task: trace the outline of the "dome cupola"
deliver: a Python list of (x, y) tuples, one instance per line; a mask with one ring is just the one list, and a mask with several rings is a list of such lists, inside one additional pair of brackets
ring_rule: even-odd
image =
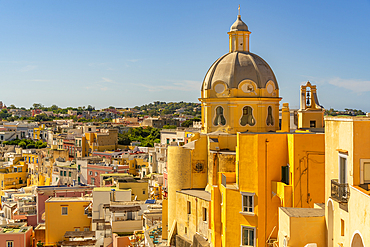
[(241, 16), (239, 15), (238, 14), (237, 19), (231, 27), (230, 30), (230, 32), (237, 31), (249, 31), (248, 28), (248, 26), (241, 20)]
[(203, 132), (207, 133), (218, 131), (234, 134), (238, 132), (266, 132), (279, 130), (279, 104), (280, 100), (278, 83), (272, 70), (266, 61), (257, 55), (249, 52), (249, 36), (251, 33), (247, 25), (243, 22), (239, 13), (236, 20), (231, 27), (228, 33), (229, 37), (229, 52), (215, 61), (207, 72), (203, 82), (201, 92)]

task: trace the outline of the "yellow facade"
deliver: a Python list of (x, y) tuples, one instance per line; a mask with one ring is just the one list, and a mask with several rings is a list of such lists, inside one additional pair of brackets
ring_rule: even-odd
[(320, 208), (299, 209), (295, 208), (279, 208), (279, 247), (288, 246), (294, 247), (295, 246), (306, 246), (306, 244), (313, 243), (317, 244), (317, 246), (326, 246), (325, 235), (325, 210)]
[(123, 182), (125, 183), (118, 183), (119, 190), (120, 189), (131, 189), (131, 199), (134, 200), (144, 201), (148, 199), (149, 198), (148, 191), (148, 183), (146, 182), (131, 182), (133, 183), (127, 182)]
[(85, 212), (85, 208), (92, 202), (92, 198), (68, 198), (62, 197), (60, 198), (52, 198), (48, 199), (45, 203), (45, 246), (54, 246), (60, 241), (66, 240), (63, 235), (68, 231), (83, 231), (90, 230), (91, 220)]
[(320, 105), (319, 105), (316, 86), (311, 84), (309, 81), (305, 85), (301, 85), (301, 97), (300, 108), (298, 111), (298, 129), (319, 128), (324, 128), (324, 108)]
[(81, 146), (85, 145), (84, 151), (85, 150), (87, 150), (90, 155), (93, 151), (103, 152), (107, 150), (116, 150), (118, 145), (118, 131), (114, 129), (110, 129), (103, 133), (101, 132), (93, 132), (85, 133), (85, 144), (81, 145)]
[(27, 163), (16, 158), (12, 165), (0, 167), (0, 180), (1, 190), (12, 189), (16, 189), (27, 186), (27, 174), (28, 176), (27, 169)]
[[(175, 241), (191, 243), (194, 238), (202, 238), (214, 247), (229, 246), (263, 246), (276, 244), (278, 240), (279, 225), (278, 218), (279, 207), (313, 208), (315, 203), (324, 203), (325, 199), (324, 185), (325, 181), (325, 134), (311, 132), (307, 130), (290, 132), (290, 113), (288, 104), (283, 104), (281, 129), (279, 125), (279, 88), (275, 77), (271, 69), (263, 59), (249, 52), (249, 39), (250, 31), (239, 15), (229, 32), (229, 53), (221, 57), (211, 66), (204, 79), (201, 92), (202, 116), (202, 132), (193, 134), (184, 146), (169, 146), (167, 161), (168, 183), (168, 210), (163, 212), (168, 215), (168, 239), (171, 244)], [(314, 102), (304, 103), (315, 111), (315, 116), (322, 122), (323, 109), (319, 106), (315, 86), (308, 84), (305, 89), (310, 88)], [(209, 193), (209, 205), (207, 209), (209, 216), (207, 220), (208, 231), (203, 230), (204, 224), (198, 220), (205, 205), (199, 205), (205, 198), (205, 193)], [(320, 128), (319, 124), (307, 128)], [(188, 212), (188, 205), (193, 205)]]
[(46, 139), (42, 137), (42, 135), (45, 129), (45, 125), (43, 124), (42, 124), (38, 127), (33, 129), (33, 139), (35, 140), (39, 140)]
[(346, 246), (357, 247), (370, 246), (370, 217), (370, 211), (369, 207), (370, 203), (369, 173), (370, 155), (369, 149), (370, 143), (370, 118), (344, 117), (325, 117), (326, 147), (326, 158), (325, 162), (326, 166), (325, 189), (327, 244), (328, 247), (337, 246)]

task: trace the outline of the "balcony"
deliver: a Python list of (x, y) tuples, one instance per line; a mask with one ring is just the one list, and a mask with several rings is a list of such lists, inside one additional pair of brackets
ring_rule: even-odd
[(340, 183), (339, 184), (338, 179), (332, 179), (331, 182), (331, 198), (335, 200), (343, 203), (347, 203), (349, 199), (350, 194), (349, 185), (346, 183)]

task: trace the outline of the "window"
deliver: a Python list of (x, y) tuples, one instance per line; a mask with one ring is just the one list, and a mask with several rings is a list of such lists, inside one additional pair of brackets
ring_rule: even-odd
[(246, 213), (250, 213), (254, 214), (254, 193), (250, 193), (242, 192), (242, 212)]
[(90, 227), (84, 227), (84, 231), (90, 231)]
[(170, 139), (168, 137), (166, 140), (167, 145), (168, 144), (170, 144)]
[(79, 140), (79, 146), (81, 146), (81, 140)]
[(245, 106), (242, 111), (243, 113), (242, 118), (240, 120), (240, 125), (245, 126), (247, 125), (254, 126), (256, 122), (253, 116), (253, 108), (249, 106)]
[(223, 108), (221, 106), (217, 106), (219, 107), (216, 107), (215, 112), (216, 110), (216, 115), (214, 121), (214, 125), (216, 126), (220, 125), (224, 125), (226, 124), (226, 120), (223, 113)]
[(250, 227), (242, 226), (241, 232), (242, 231), (241, 235), (242, 239), (241, 240), (241, 246), (255, 246), (255, 228)]
[(62, 215), (68, 215), (68, 207), (63, 207), (61, 208), (62, 210)]
[(360, 184), (369, 184), (370, 182), (370, 159), (360, 159)]
[(22, 167), (18, 167), (18, 172), (22, 172)]
[(64, 172), (64, 176), (67, 176), (67, 174), (65, 170)]
[(203, 207), (203, 211), (202, 209), (203, 213), (203, 221), (207, 221), (208, 217), (207, 216), (207, 208)]
[(314, 120), (310, 120), (310, 128), (316, 128), (316, 121)]
[(93, 172), (91, 171), (89, 171), (89, 175), (93, 175)]
[(6, 241), (6, 247), (14, 247), (14, 242), (12, 241)]
[(79, 227), (75, 227), (74, 230), (75, 231), (80, 231), (80, 228)]
[(187, 203), (187, 214), (191, 214), (191, 203), (189, 200)]
[(80, 183), (80, 177), (78, 175), (78, 183)]
[(69, 173), (69, 177), (71, 177), (72, 172), (70, 170)]
[(63, 176), (63, 171), (60, 171), (60, 176)]
[(95, 185), (95, 178), (91, 178), (91, 185)]
[(339, 153), (339, 181), (337, 181), (341, 184), (346, 184), (347, 182), (347, 155)]
[(95, 172), (95, 176), (98, 176), (98, 174), (99, 173)]
[(344, 236), (345, 228), (344, 220), (342, 218), (341, 220), (341, 236)]
[(171, 140), (174, 142), (176, 142), (176, 139)]
[(268, 108), (268, 112), (267, 116), (266, 123), (269, 127), (269, 125), (273, 126), (274, 124), (274, 120), (272, 112), (272, 108), (270, 105)]
[(145, 196), (145, 190), (144, 190), (142, 192)]

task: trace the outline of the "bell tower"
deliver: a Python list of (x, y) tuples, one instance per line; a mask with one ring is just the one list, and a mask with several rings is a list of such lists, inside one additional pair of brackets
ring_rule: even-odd
[(319, 104), (316, 85), (312, 85), (309, 81), (304, 85), (301, 85), (300, 92), (301, 90), (300, 101), (300, 108), (298, 111), (298, 129), (320, 128), (324, 128), (324, 122), (323, 118), (324, 114), (324, 107)]

